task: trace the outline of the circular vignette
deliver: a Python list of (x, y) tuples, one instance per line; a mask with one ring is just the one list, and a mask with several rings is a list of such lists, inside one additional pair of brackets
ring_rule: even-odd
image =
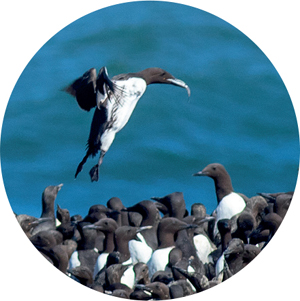
[[(291, 224), (289, 216), (293, 216), (293, 213), (289, 212), (288, 215), (288, 220), (283, 224), (284, 228), (286, 223), (288, 227), (293, 225)], [(28, 245), (29, 244), (25, 242), (22, 237), (19, 238), (26, 247), (29, 247), (29, 252), (30, 254), (32, 250)], [(238, 282), (238, 278), (242, 278), (242, 276), (236, 276), (235, 278), (234, 276), (234, 281), (229, 281), (232, 282)], [(247, 274), (249, 268), (250, 271), (250, 267), (245, 271), (247, 272), (243, 271), (243, 277), (247, 277), (248, 278), (246, 274)], [(15, 227), (13, 222), (11, 226), (13, 228), (12, 229), (16, 230), (17, 236), (20, 236), (17, 234), (19, 234), (17, 229), (14, 229)], [(83, 291), (85, 293), (89, 293), (86, 290), (78, 288), (79, 291)], [(6, 210), (6, 212), (10, 212), (10, 209), (5, 207), (4, 210)], [(266, 257), (268, 252), (267, 249), (270, 249), (268, 248), (262, 253), (266, 253)], [(224, 288), (225, 290), (225, 286), (220, 286), (222, 287), (222, 291), (220, 291), (221, 294)], [(277, 66), (275, 60), (272, 60), (275, 66)], [(282, 237), (281, 233), (281, 229), (277, 235), (281, 235)], [(238, 24), (233, 24), (238, 28), (239, 28)], [(44, 264), (43, 264), (41, 260), (40, 264), (44, 267)], [(295, 106), (296, 112), (299, 109)], [(256, 262), (251, 264), (252, 266), (252, 264), (256, 266)], [(272, 266), (268, 268), (272, 271)], [(53, 273), (49, 269), (49, 273), (51, 274)], [(213, 9), (209, 12), (214, 13)], [(235, 284), (231, 283), (234, 288)], [(200, 9), (204, 9), (203, 7), (199, 7)], [(275, 241), (271, 243), (274, 244), (275, 247)], [(73, 288), (73, 284), (70, 284), (72, 288)], [(259, 259), (260, 263), (264, 263), (260, 260)], [(229, 283), (228, 282), (228, 286), (232, 285)], [(292, 209), (294, 206), (294, 204), (292, 204)], [(264, 255), (262, 254), (261, 253), (260, 257)], [(281, 247), (278, 244), (277, 247)], [(34, 258), (34, 260), (39, 260), (35, 258)], [(48, 269), (45, 265), (45, 267), (48, 271)], [(31, 276), (35, 278), (35, 275)], [(208, 294), (213, 292), (207, 292)], [(280, 74), (281, 74), (279, 69), (278, 69)], [(293, 96), (291, 94), (292, 98), (293, 100)], [(56, 275), (57, 274), (53, 274), (53, 276)], [(268, 55), (267, 50), (266, 53)], [(283, 78), (285, 80), (284, 75)], [(75, 288), (76, 292), (77, 288)], [(13, 84), (15, 81), (14, 79)], [(228, 21), (230, 21), (229, 18)], [(24, 64), (24, 63), (25, 62), (21, 63)], [(259, 258), (255, 259), (258, 260), (258, 259)], [(43, 285), (43, 283), (40, 284)], [(26, 62), (28, 61), (27, 59)], [(30, 256), (29, 254), (27, 255)]]

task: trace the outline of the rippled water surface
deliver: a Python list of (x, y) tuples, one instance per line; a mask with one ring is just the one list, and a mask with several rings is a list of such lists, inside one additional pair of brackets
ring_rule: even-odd
[[(196, 178), (191, 175), (210, 163), (221, 162), (231, 175), (234, 189), (251, 197), (258, 192), (273, 192), (294, 190), (298, 171), (299, 145), (297, 125), (292, 103), (283, 82), (273, 65), (257, 46), (237, 29), (217, 17), (195, 8), (177, 4), (158, 2), (135, 2), (105, 8), (83, 17), (63, 29), (47, 42), (30, 61), (16, 84), (8, 104), (3, 124), (1, 146), (1, 163), (5, 187), (13, 210), (18, 214), (23, 213), (39, 216), (41, 211), (41, 194), (46, 186), (65, 183), (56, 200), (61, 207), (69, 209), (71, 214), (86, 214), (91, 205), (97, 203), (105, 204), (110, 197), (119, 196), (126, 206), (154, 196), (162, 196), (175, 191), (182, 191), (189, 210), (192, 203), (201, 202), (205, 204), (209, 213), (217, 206), (213, 182), (210, 178)], [(117, 136), (105, 158), (101, 168), (99, 182), (91, 184), (88, 172), (98, 159), (90, 159), (75, 181), (74, 176), (77, 165), (85, 154), (85, 147), (93, 113), (82, 111), (73, 98), (61, 90), (93, 66), (98, 70), (106, 65), (110, 76), (122, 73), (139, 71), (148, 67), (161, 67), (187, 83), (192, 91), (189, 101), (185, 89), (166, 85), (151, 85), (139, 102), (128, 124)]]

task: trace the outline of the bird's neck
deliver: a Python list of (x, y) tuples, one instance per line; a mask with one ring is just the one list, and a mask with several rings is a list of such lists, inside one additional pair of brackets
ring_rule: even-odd
[(120, 252), (121, 256), (120, 257), (120, 263), (127, 261), (130, 257), (130, 253), (129, 248), (128, 241), (123, 240), (119, 240), (115, 238), (115, 247), (114, 251), (116, 251)]
[(42, 202), (42, 213), (41, 217), (43, 218), (48, 217), (54, 218), (55, 217), (54, 214), (54, 202), (49, 204), (45, 202)]
[(222, 235), (221, 236), (221, 240), (222, 252), (224, 252), (227, 248), (232, 238), (231, 233), (229, 230), (228, 232), (227, 232)]
[(158, 232), (158, 249), (166, 248), (168, 247), (175, 246), (174, 234), (173, 233), (165, 232), (162, 233)]
[(105, 253), (109, 253), (113, 252), (115, 247), (114, 242), (114, 233), (112, 232), (110, 232), (106, 234), (104, 242), (105, 249), (104, 251)]
[(228, 177), (219, 177), (215, 179), (214, 178), (215, 187), (217, 198), (218, 203), (227, 195), (234, 191), (232, 185), (231, 179)]

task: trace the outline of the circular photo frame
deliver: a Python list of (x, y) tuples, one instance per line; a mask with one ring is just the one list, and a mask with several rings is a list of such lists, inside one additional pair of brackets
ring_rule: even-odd
[[(20, 65), (20, 77), (12, 80), (8, 105), (3, 108), (3, 122), (1, 136), (1, 168), (8, 204), (4, 209), (17, 238), (9, 239), (9, 248), (27, 251), (19, 257), (12, 256), (7, 267), (8, 273), (19, 264), (31, 272), (35, 282), (40, 267), (52, 276), (46, 277), (48, 284), (57, 281), (86, 294), (102, 293), (123, 298), (168, 299), (214, 293), (222, 294), (226, 287), (257, 276), (255, 270), (272, 257), (273, 264), (282, 253), (273, 254), (280, 245), (277, 230), (288, 211), (284, 238), (293, 226), (293, 213), (288, 210), (294, 196), (299, 164), (299, 138), (294, 99), (285, 80), (280, 77), (275, 59), (268, 59), (266, 48), (260, 48), (241, 31), (221, 18), (212, 8), (201, 7), (197, 4), (154, 1), (140, 1), (117, 4), (107, 7), (92, 6), (85, 12), (78, 11), (51, 30)], [(143, 263), (149, 274), (145, 279), (137, 281), (138, 262)], [(141, 252), (136, 249), (139, 244), (146, 246)], [(107, 258), (113, 261), (110, 270)], [(274, 247), (267, 246), (271, 240)], [(126, 283), (123, 274), (129, 277)]]

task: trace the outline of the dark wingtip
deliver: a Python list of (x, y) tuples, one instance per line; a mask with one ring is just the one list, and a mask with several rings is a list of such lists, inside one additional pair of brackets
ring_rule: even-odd
[(86, 72), (80, 77), (78, 78), (69, 85), (62, 89), (62, 91), (66, 92), (76, 98), (76, 100), (81, 109), (85, 110), (86, 111), (90, 111), (91, 109), (92, 108), (96, 106), (96, 80), (97, 76), (95, 68), (92, 68)]
[(73, 86), (73, 84), (72, 84), (70, 85), (69, 85), (61, 89), (61, 91), (65, 92), (73, 96), (74, 97), (76, 97), (76, 91)]
[[(101, 92), (102, 92), (104, 85), (108, 86), (110, 90), (114, 93), (115, 91), (114, 87), (114, 83), (111, 80), (108, 75), (107, 69), (105, 66), (101, 68), (98, 74), (97, 81), (97, 86), (100, 91)], [(106, 87), (105, 87), (106, 89), (108, 88)]]

